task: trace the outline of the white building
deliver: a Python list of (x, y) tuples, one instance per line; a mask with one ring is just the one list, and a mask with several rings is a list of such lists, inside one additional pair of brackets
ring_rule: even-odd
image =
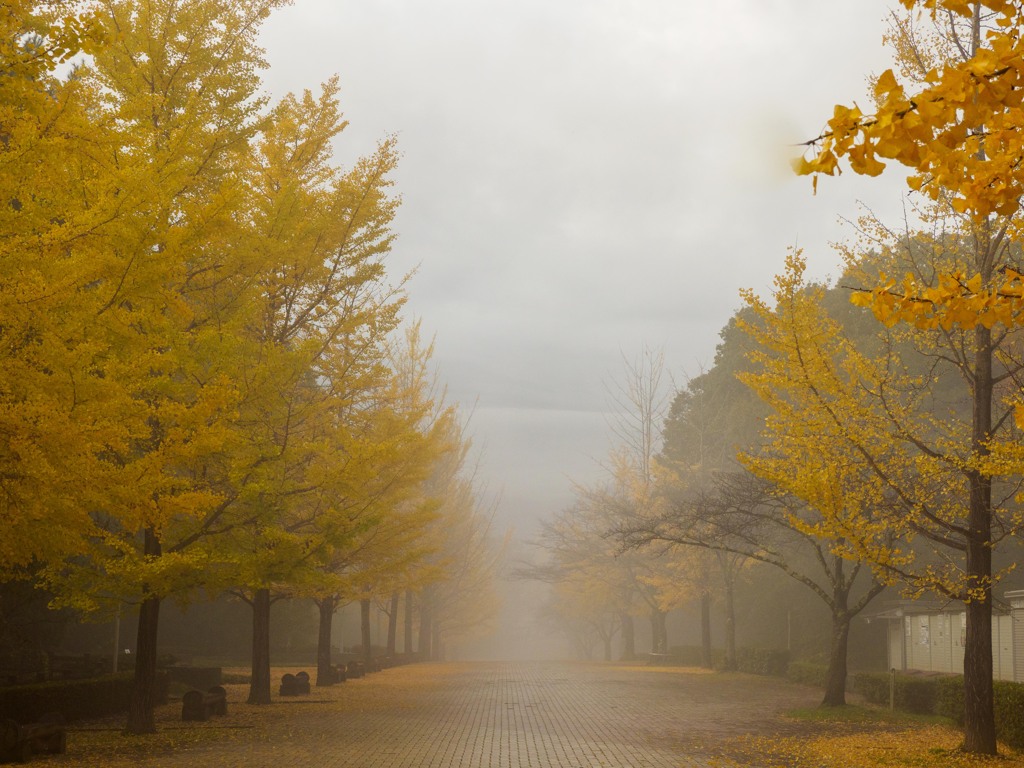
[[(871, 618), (888, 620), (887, 644), (889, 668), (899, 671), (926, 671), (963, 674), (966, 615), (962, 605), (953, 603), (942, 605), (917, 601), (908, 601)], [(993, 617), (993, 675), (995, 679), (1024, 682), (1024, 589), (1006, 593), (1005, 599), (1010, 611), (995, 609)]]

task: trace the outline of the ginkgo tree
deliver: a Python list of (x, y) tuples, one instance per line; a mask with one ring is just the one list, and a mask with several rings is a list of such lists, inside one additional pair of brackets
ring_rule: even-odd
[[(561, 511), (552, 520), (544, 521), (534, 544), (543, 554), (543, 560), (517, 568), (517, 577), (545, 582), (552, 585), (551, 611), (544, 617), (580, 648), (588, 648), (593, 634), (603, 642), (610, 656), (610, 642), (618, 630), (622, 632), (625, 656), (632, 657), (635, 653), (633, 622), (635, 616), (663, 610), (658, 598), (658, 587), (641, 580), (646, 558), (635, 553), (620, 557), (618, 543), (607, 535), (617, 522), (606, 505), (592, 503), (590, 496), (594, 489), (581, 489), (574, 503)], [(652, 633), (652, 652), (657, 649), (657, 631)]]
[[(803, 258), (792, 253), (768, 303), (748, 293), (747, 299), (759, 322), (747, 324), (759, 347), (751, 354), (756, 368), (743, 377), (773, 411), (766, 422), (766, 450), (746, 458), (749, 468), (818, 512), (814, 521), (792, 520), (803, 532), (830, 542), (832, 552), (850, 560), (870, 563), (880, 581), (904, 583), (914, 596), (929, 591), (966, 604), (965, 700), (975, 728), (993, 727), (984, 714), (986, 695), (991, 714), (991, 590), (1003, 574), (992, 569), (997, 546), (1020, 528), (1021, 516), (1013, 497), (1020, 477), (999, 478), (986, 471), (972, 436), (978, 418), (975, 406), (979, 382), (970, 375), (976, 357), (968, 354), (972, 331), (938, 333), (910, 328), (881, 329), (873, 343), (857, 344), (823, 306), (824, 289), (805, 283)], [(1004, 334), (999, 341), (1000, 378), (1009, 381), (1019, 372), (1013, 336)], [(888, 250), (850, 266), (846, 279), (871, 279), (880, 261), (907, 262)], [(1007, 432), (1007, 412), (993, 420), (986, 448), (1014, 438)], [(973, 523), (979, 502), (974, 486), (980, 477), (986, 482), (986, 528)], [(921, 235), (920, 252), (933, 258), (933, 244)], [(973, 548), (983, 541), (981, 558)]]
[(657, 476), (656, 462), (660, 441), (660, 427), (668, 397), (663, 352), (645, 347), (635, 360), (624, 359), (624, 375), (609, 385), (609, 427), (616, 440), (605, 461), (606, 478), (598, 482), (573, 487), (576, 501), (544, 526), (535, 545), (549, 553), (548, 562), (520, 570), (520, 575), (565, 585), (557, 595), (564, 601), (575, 595), (585, 602), (585, 610), (576, 609), (574, 616), (608, 638), (610, 630), (605, 624), (608, 616), (618, 615), (626, 645), (626, 655), (633, 655), (633, 618), (646, 612), (651, 624), (651, 652), (663, 654), (668, 652), (666, 614), (682, 597), (681, 591), (664, 586), (671, 578), (668, 560), (634, 548), (624, 549), (619, 532), (634, 521), (652, 516), (663, 499)]
[[(971, 382), (974, 416), (966, 454), (967, 505), (963, 515), (968, 624), (965, 663), (965, 750), (993, 754), (996, 749), (991, 687), (991, 558), (993, 527), (991, 444), (998, 421), (993, 407), (998, 376), (993, 372), (996, 342), (1005, 328), (1019, 325), (1020, 266), (1003, 260), (1010, 244), (1020, 240), (1020, 201), (1024, 187), (1024, 138), (1020, 130), (1024, 116), (1023, 45), (1020, 33), (1024, 23), (1024, 11), (1018, 3), (1001, 0), (901, 0), (905, 9), (949, 22), (957, 51), (925, 69), (919, 81), (887, 69), (874, 81), (874, 111), (839, 105), (820, 136), (808, 143), (809, 154), (796, 162), (798, 173), (835, 175), (844, 159), (855, 172), (878, 176), (890, 160), (909, 169), (908, 186), (962, 215), (958, 231), (965, 259), (925, 275), (913, 274), (902, 280), (882, 275), (857, 298), (886, 323), (906, 322), (921, 329), (965, 329), (970, 337), (962, 367)], [(1001, 467), (1017, 473), (1021, 466)]]
[[(645, 346), (633, 361), (623, 358), (624, 370), (621, 377), (608, 385), (612, 412), (608, 423), (618, 443), (609, 453), (607, 462), (610, 481), (602, 487), (580, 489), (590, 505), (611, 517), (611, 527), (604, 533), (609, 536), (620, 526), (655, 513), (663, 499), (657, 460), (662, 438), (660, 431), (668, 406), (669, 397), (663, 351)], [(670, 596), (674, 592), (657, 589), (658, 573), (664, 571), (665, 563), (642, 553), (633, 553), (628, 558), (641, 587), (637, 593), (648, 607), (652, 633), (652, 650), (657, 653), (668, 653), (666, 615), (673, 602)]]
[(96, 52), (102, 39), (85, 4), (44, 5), (19, 1), (6, 4), (0, 16), (0, 191), (0, 436), (0, 517), (4, 533), (0, 540), (0, 577), (23, 576), (38, 563), (57, 561), (82, 553), (81, 542), (92, 528), (88, 505), (79, 503), (82, 492), (96, 491), (99, 500), (109, 479), (108, 466), (97, 459), (95, 446), (117, 439), (120, 382), (96, 375), (103, 343), (86, 333), (102, 303), (96, 291), (87, 290), (105, 276), (102, 257), (117, 213), (109, 176), (92, 157), (102, 140), (89, 116), (90, 93), (78, 78), (59, 78), (54, 69), (79, 51)]
[[(906, 567), (910, 559), (896, 542), (911, 529), (904, 505), (891, 498), (893, 489), (913, 478), (921, 499), (935, 502), (936, 486), (914, 475), (915, 447), (900, 452), (899, 437), (918, 428), (908, 414), (918, 411), (923, 422), (931, 420), (923, 405), (930, 390), (893, 374), (888, 356), (872, 357), (857, 350), (851, 333), (823, 310), (824, 288), (803, 283), (804, 262), (797, 252), (787, 259), (787, 272), (777, 278), (772, 302), (765, 302), (749, 291), (743, 292), (750, 311), (740, 316), (739, 325), (755, 342), (747, 353), (748, 364), (738, 375), (769, 408), (757, 444), (744, 446), (736, 457), (749, 471), (770, 484), (756, 491), (753, 503), (741, 503), (732, 524), (756, 524), (764, 533), (738, 537), (755, 545), (754, 557), (777, 567), (810, 588), (831, 610), (832, 626), (825, 706), (844, 704), (850, 623), (895, 576), (916, 577), (916, 590), (931, 588), (955, 593), (955, 577), (948, 571), (940, 575), (927, 566), (921, 574)], [(786, 545), (814, 552), (814, 565), (804, 566), (786, 552)], [(887, 397), (886, 386), (904, 395)], [(781, 535), (788, 527), (794, 535)]]
[[(425, 533), (443, 503), (424, 483), (449, 453), (458, 451), (453, 409), (436, 402), (419, 356), (407, 370), (396, 364), (390, 339), (400, 325), (405, 282), (391, 283), (386, 266), (398, 198), (390, 188), (399, 153), (392, 137), (345, 169), (332, 156), (343, 127), (336, 79), (273, 105), (259, 93), (262, 52), (256, 44), (260, 25), (284, 0), (177, 0), (29, 3), (16, 0), (0, 10), (0, 230), (0, 542), (0, 577), (37, 576), (65, 604), (85, 613), (139, 606), (135, 684), (128, 716), (129, 732), (152, 732), (160, 603), (229, 589), (244, 593), (254, 605), (253, 702), (269, 701), (269, 605), (274, 595), (319, 595), (348, 586), (358, 598), (437, 575), (421, 564), (438, 542)], [(481, 575), (482, 528), (465, 507), (466, 487), (452, 480), (452, 521), (473, 575)], [(54, 70), (81, 50), (91, 56), (62, 79)]]
[[(388, 286), (384, 266), (397, 199), (388, 192), (397, 155), (391, 139), (344, 172), (331, 161), (330, 145), (343, 126), (332, 81), (318, 94), (287, 97), (268, 115), (257, 91), (262, 60), (255, 35), (278, 0), (128, 3), (96, 3), (92, 14), (51, 19), (24, 3), (0, 13), (15, 40), (27, 40), (45, 53), (35, 58), (16, 43), (3, 54), (25, 58), (26, 78), (4, 78), (0, 186), (12, 204), (1, 208), (11, 235), (0, 255), (10, 267), (0, 280), (4, 365), (0, 366), (5, 442), (1, 453), (8, 482), (3, 511), (17, 537), (4, 537), (5, 568), (42, 562), (47, 582), (63, 602), (87, 611), (120, 601), (140, 604), (136, 684), (129, 716), (129, 731), (151, 731), (157, 631), (160, 601), (197, 590), (310, 580), (320, 551), (352, 534), (345, 508), (330, 493), (375, 475), (346, 474), (338, 458), (386, 452), (364, 417), (367, 391), (378, 393), (391, 381), (382, 342), (397, 325), (402, 293)], [(89, 33), (92, 60), (63, 83), (44, 72)], [(376, 411), (385, 422), (394, 416), (386, 404)], [(21, 32), (46, 34), (38, 45)]]
[(436, 516), (438, 501), (423, 491), (429, 476), (455, 447), (448, 441), (447, 426), (455, 412), (440, 401), (429, 372), (433, 346), (421, 344), (420, 324), (415, 321), (379, 348), (388, 376), (360, 402), (354, 403), (340, 416), (351, 423), (350, 434), (359, 435), (358, 445), (374, 446), (374, 451), (358, 452), (345, 447), (335, 460), (344, 471), (345, 482), (333, 490), (334, 503), (345, 509), (345, 522), (354, 534), (342, 541), (331, 541), (320, 566), (323, 576), (307, 593), (315, 600), (319, 613), (318, 652), (318, 686), (332, 680), (331, 643), (333, 617), (337, 609), (351, 601), (369, 601), (368, 591), (378, 596), (406, 577), (432, 550), (425, 531)]
[(958, 60), (947, 59), (926, 71), (921, 84), (908, 89), (890, 68), (876, 78), (874, 84), (875, 109), (867, 114), (858, 107), (837, 105), (824, 133), (809, 143), (814, 153), (796, 162), (797, 173), (834, 175), (840, 171), (840, 161), (845, 158), (854, 172), (875, 176), (886, 170), (885, 160), (892, 160), (912, 170), (907, 182), (911, 189), (924, 191), (933, 199), (948, 198), (950, 206), (982, 223), (991, 216), (1016, 214), (1024, 188), (1024, 171), (1021, 167), (1024, 144), (1019, 128), (1024, 104), (1024, 73), (1020, 64), (1024, 49), (1020, 34), (1024, 21), (1019, 3), (1003, 0), (900, 0), (905, 9), (936, 15), (945, 14), (968, 21), (968, 34), (960, 49), (966, 54)]
[[(483, 507), (480, 489), (475, 482), (474, 468), (469, 461), (473, 444), (467, 435), (467, 424), (454, 408), (446, 407), (436, 421), (437, 434), (444, 439), (445, 450), (437, 455), (430, 473), (418, 490), (423, 500), (430, 502), (434, 516), (420, 533), (420, 547), (429, 551), (394, 583), (389, 614), (389, 648), (396, 643), (398, 590), (404, 589), (407, 601), (414, 600), (419, 609), (420, 629), (418, 652), (422, 658), (442, 659), (453, 645), (489, 630), (500, 603), (494, 587), (509, 535), (499, 538), (493, 530), (493, 512)], [(406, 650), (411, 647), (412, 627), (407, 625)], [(406, 621), (411, 621), (411, 607)]]
[[(781, 449), (761, 434), (767, 410), (741, 380), (763, 370), (746, 359), (760, 348), (742, 330), (764, 331), (762, 325), (750, 310), (742, 310), (725, 327), (712, 369), (694, 378), (675, 397), (664, 427), (665, 444), (658, 458), (664, 502), (649, 515), (636, 517), (620, 527), (619, 534), (627, 547), (656, 543), (672, 547), (691, 583), (700, 584), (698, 564), (712, 572), (703, 574), (706, 582), (721, 583), (726, 615), (726, 667), (736, 663), (732, 594), (739, 570), (756, 562), (772, 565), (813, 592), (829, 609), (832, 622), (823, 706), (837, 706), (845, 703), (848, 638), (852, 621), (882, 589), (861, 560), (850, 563), (818, 525), (822, 515), (805, 501), (788, 494), (783, 475), (791, 471), (804, 478), (806, 471), (800, 455), (789, 451), (796, 433), (787, 422), (780, 427)], [(816, 473), (817, 482), (831, 490), (833, 506), (853, 505), (858, 498), (856, 477), (845, 484), (826, 474)], [(769, 466), (780, 471), (777, 478), (763, 473), (773, 484), (755, 477), (742, 466), (744, 462), (756, 471)], [(813, 459), (820, 455), (820, 436), (811, 431), (806, 447)], [(791, 370), (792, 360), (778, 363), (783, 371)]]
[[(105, 43), (94, 48), (90, 65), (73, 73), (68, 87), (78, 94), (87, 126), (64, 134), (78, 141), (73, 154), (62, 156), (67, 182), (52, 185), (77, 197), (78, 215), (35, 222), (35, 240), (64, 244), (62, 251), (45, 253), (40, 261), (56, 279), (47, 291), (64, 298), (64, 307), (51, 306), (32, 331), (56, 357), (20, 356), (33, 375), (24, 377), (52, 400), (51, 414), (36, 422), (59, 426), (62, 418), (75, 426), (62, 439), (70, 455), (84, 460), (61, 482), (78, 484), (63, 501), (89, 520), (92, 528), (81, 530), (75, 558), (67, 564), (48, 556), (48, 582), (82, 608), (98, 595), (137, 599), (141, 602), (139, 650), (129, 729), (152, 731), (152, 686), (159, 601), (177, 583), (194, 585), (202, 564), (183, 552), (162, 551), (161, 533), (172, 519), (201, 519), (220, 503), (220, 491), (207, 482), (196, 483), (201, 463), (225, 452), (236, 389), (238, 355), (223, 341), (241, 328), (250, 305), (238, 299), (257, 271), (240, 213), (248, 200), (243, 168), (262, 104), (255, 92), (260, 58), (254, 42), (256, 29), (276, 3), (239, 3), (227, 9), (201, 3), (110, 3), (95, 6), (95, 22)], [(22, 267), (12, 271), (15, 290), (33, 290), (31, 275)], [(152, 46), (152, 35), (169, 26), (190, 34), (167, 33), (165, 45)], [(15, 411), (31, 425), (29, 399), (22, 398)], [(31, 427), (16, 434), (43, 446)], [(88, 278), (75, 264), (88, 265)], [(53, 192), (35, 195), (41, 203)]]
[(386, 362), (386, 338), (397, 326), (403, 295), (388, 285), (384, 260), (393, 238), (390, 226), (398, 201), (388, 194), (397, 157), (393, 139), (382, 142), (376, 152), (343, 171), (332, 161), (332, 141), (344, 127), (337, 98), (337, 83), (332, 79), (317, 94), (288, 95), (274, 108), (259, 137), (253, 173), (252, 246), (266, 268), (254, 277), (251, 302), (257, 308), (240, 341), (250, 348), (241, 370), (242, 397), (237, 407), (241, 446), (233, 453), (225, 482), (234, 501), (219, 525), (229, 527), (230, 549), (208, 536), (212, 559), (224, 554), (226, 579), (250, 598), (255, 621), (250, 702), (267, 703), (270, 699), (269, 619), (272, 592), (302, 593), (318, 582), (325, 553), (348, 542), (367, 521), (353, 519), (353, 487), (370, 496), (377, 483), (397, 483), (385, 466), (401, 461), (412, 448), (407, 444), (400, 407), (387, 396), (395, 377)]

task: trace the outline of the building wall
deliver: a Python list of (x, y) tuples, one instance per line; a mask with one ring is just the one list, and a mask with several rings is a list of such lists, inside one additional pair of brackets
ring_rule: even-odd
[(904, 670), (907, 668), (904, 650), (905, 645), (904, 640), (904, 625), (902, 621), (891, 620), (887, 622), (888, 628), (888, 663), (889, 669)]
[(1013, 639), (1013, 623), (1011, 615), (995, 615), (993, 619), (993, 663), (995, 679), (1013, 681), (1015, 678), (1014, 674)]
[[(937, 614), (908, 614), (897, 620), (890, 620), (888, 639), (890, 667), (899, 670), (912, 670), (962, 674), (963, 668), (966, 625), (966, 614), (946, 612)], [(993, 675), (995, 679), (1024, 681), (1024, 613), (1015, 611), (1013, 615), (994, 615), (992, 644), (993, 652)]]
[(1013, 679), (1018, 682), (1024, 682), (1024, 611), (1015, 608), (1012, 613), (1012, 625), (1014, 660), (1014, 675)]
[(959, 615), (945, 613), (939, 614), (914, 614), (903, 617), (903, 631), (907, 652), (907, 663), (905, 668), (951, 673), (962, 673), (963, 665), (963, 648), (960, 630), (961, 622)]

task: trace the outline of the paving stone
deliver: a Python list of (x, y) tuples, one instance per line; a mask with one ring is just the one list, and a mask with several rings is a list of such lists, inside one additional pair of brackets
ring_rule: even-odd
[[(315, 698), (302, 705), (273, 704), (256, 734), (209, 742), (172, 754), (147, 756), (135, 762), (139, 766), (243, 768), (657, 768), (713, 765), (731, 740), (743, 735), (779, 733), (796, 727), (780, 716), (786, 709), (817, 704), (819, 691), (774, 679), (639, 666), (516, 662), (425, 665), (397, 668), (325, 690), (323, 702)], [(381, 699), (375, 701), (375, 684)]]

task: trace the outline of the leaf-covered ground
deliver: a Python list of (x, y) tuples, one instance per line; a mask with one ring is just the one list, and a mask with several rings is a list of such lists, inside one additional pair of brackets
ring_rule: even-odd
[[(388, 727), (393, 749), (399, 731), (418, 745), (386, 765), (435, 765), (449, 729), (458, 730), (460, 718), (472, 719), (486, 698), (496, 708), (480, 733), (491, 738), (497, 721), (504, 727), (549, 729), (546, 734), (529, 733), (524, 743), (540, 738), (561, 740), (588, 726), (579, 720), (583, 712), (604, 719), (600, 729), (611, 743), (632, 729), (641, 753), (654, 765), (710, 765), (720, 768), (1024, 768), (1024, 756), (1006, 748), (998, 758), (972, 758), (959, 751), (960, 732), (934, 718), (909, 718), (859, 706), (837, 710), (801, 709), (757, 719), (756, 713), (794, 691), (805, 701), (813, 701), (817, 692), (781, 681), (742, 675), (717, 675), (695, 670), (582, 665), (578, 670), (532, 664), (506, 667), (477, 677), (474, 692), (466, 695), (465, 664), (412, 665), (328, 688), (313, 688), (310, 695), (287, 700), (276, 696), (281, 674), (298, 669), (277, 668), (273, 676), (273, 705), (246, 705), (248, 685), (228, 684), (229, 716), (204, 723), (182, 723), (180, 699), (158, 708), (158, 734), (128, 737), (122, 733), (123, 717), (77, 724), (70, 730), (66, 755), (35, 757), (33, 764), (95, 768), (291, 766), (325, 765), (323, 756), (349, 750), (351, 760), (340, 764), (369, 768), (387, 744)], [(554, 692), (565, 689), (570, 694), (563, 702), (576, 708), (559, 715), (576, 719), (558, 726)], [(515, 766), (528, 755), (523, 751), (511, 755), (501, 752), (501, 764)], [(557, 675), (568, 682), (543, 686)], [(591, 698), (591, 693), (607, 697), (603, 703)], [(466, 765), (489, 766), (483, 759)], [(634, 765), (610, 760), (605, 765)], [(701, 719), (700, 712), (717, 712)]]
[[(141, 759), (182, 754), (229, 743), (271, 745), (280, 744), (284, 753), (290, 737), (301, 728), (309, 707), (316, 706), (320, 713), (342, 715), (346, 713), (401, 709), (409, 706), (417, 691), (426, 692), (444, 678), (438, 668), (430, 665), (404, 667), (400, 676), (376, 675), (341, 685), (312, 689), (310, 695), (286, 699), (277, 696), (277, 688), (283, 674), (304, 669), (315, 679), (315, 671), (308, 668), (274, 668), (272, 675), (273, 702), (269, 707), (246, 704), (249, 687), (246, 683), (224, 685), (228, 695), (228, 718), (211, 718), (208, 722), (182, 722), (180, 697), (156, 709), (157, 734), (138, 736), (123, 733), (124, 715), (73, 725), (69, 728), (67, 753), (63, 755), (37, 755), (33, 763), (82, 766), (88, 768), (138, 768)], [(224, 670), (228, 672), (244, 672), (244, 670)]]
[(852, 707), (847, 713), (831, 718), (818, 718), (801, 712), (798, 719), (810, 726), (804, 735), (787, 737), (751, 736), (735, 741), (733, 757), (720, 760), (719, 768), (737, 768), (749, 766), (765, 768), (1024, 768), (1024, 755), (1002, 744), (998, 757), (970, 756), (959, 749), (962, 739), (960, 731), (950, 725), (907, 718), (892, 718), (886, 713)]

